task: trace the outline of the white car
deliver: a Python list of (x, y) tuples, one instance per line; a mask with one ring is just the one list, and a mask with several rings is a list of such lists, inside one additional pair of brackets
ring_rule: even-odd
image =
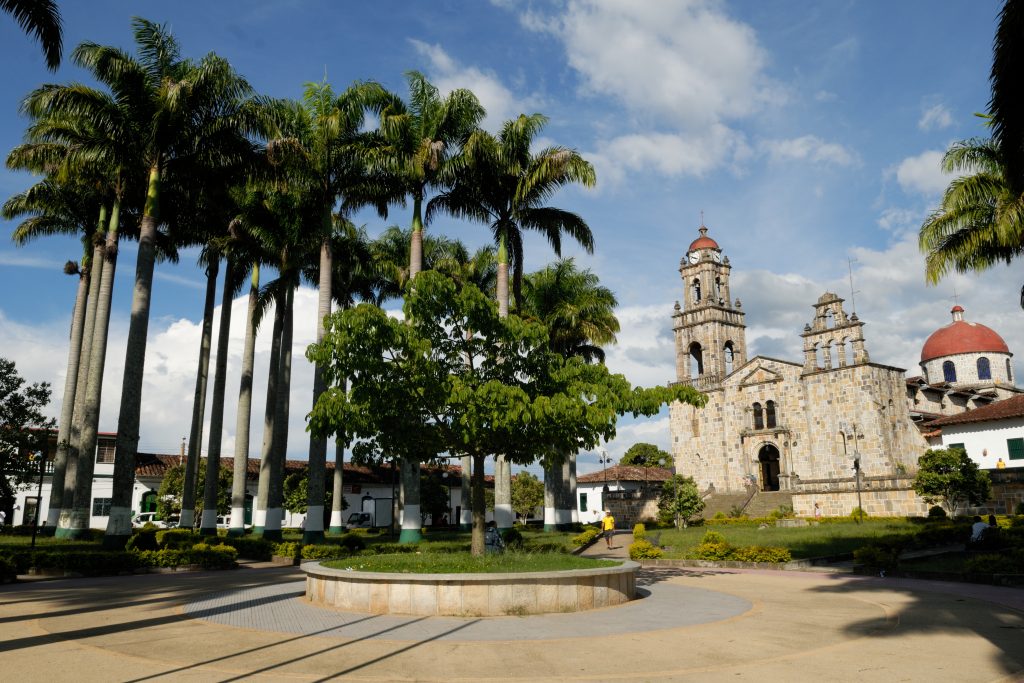
[(177, 518), (173, 517), (168, 520), (157, 519), (157, 513), (153, 512), (136, 514), (132, 519), (132, 524), (133, 528), (141, 527), (148, 523), (152, 524), (159, 528), (169, 528), (177, 526)]

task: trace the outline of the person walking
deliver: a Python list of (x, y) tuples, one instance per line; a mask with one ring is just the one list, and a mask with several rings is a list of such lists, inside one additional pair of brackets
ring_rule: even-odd
[(610, 550), (612, 547), (612, 536), (614, 535), (615, 521), (609, 510), (605, 510), (603, 519), (602, 520), (602, 528), (606, 541), (607, 546)]

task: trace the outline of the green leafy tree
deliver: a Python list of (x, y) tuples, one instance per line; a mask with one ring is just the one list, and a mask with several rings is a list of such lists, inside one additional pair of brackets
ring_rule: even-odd
[(521, 519), (525, 523), (528, 517), (535, 512), (536, 508), (542, 505), (544, 501), (544, 483), (528, 471), (522, 471), (512, 479), (512, 500), (513, 510)]
[(513, 316), (501, 317), (493, 302), (474, 286), (460, 286), (439, 273), (421, 272), (405, 303), (406, 323), (367, 303), (331, 316), (323, 343), (312, 345), (306, 356), (323, 365), (330, 386), (310, 414), (310, 429), (325, 435), (344, 431), (357, 456), (381, 457), (384, 453), (421, 462), (446, 454), (473, 457), (473, 553), (484, 553), (484, 460), (490, 455), (503, 452), (510, 461), (528, 465), (548, 449), (590, 448), (614, 436), (617, 417), (622, 414), (651, 415), (673, 399), (701, 406), (707, 398), (690, 387), (635, 389), (620, 375), (613, 375), (602, 365), (590, 365), (577, 358), (565, 358), (549, 350), (545, 327)]
[[(166, 470), (158, 491), (157, 510), (158, 516), (165, 520), (172, 516), (181, 514), (184, 489), (186, 464), (179, 464), (171, 467)], [(230, 511), (230, 497), (232, 486), (232, 469), (229, 465), (219, 469), (217, 492), (217, 515), (227, 515)], [(206, 468), (200, 467), (198, 474), (197, 486), (201, 487), (205, 486)], [(200, 497), (195, 500), (195, 511), (196, 519), (201, 515), (203, 507), (203, 499)]]
[(692, 477), (677, 474), (664, 483), (659, 500), (659, 521), (664, 524), (675, 524), (687, 528), (689, 520), (703, 511), (705, 504), (701, 497), (697, 486)]
[(620, 465), (627, 465), (645, 467), (656, 467), (671, 468), (674, 464), (674, 459), (670, 454), (653, 444), (642, 442), (638, 442), (629, 448), (620, 461)]
[(973, 506), (979, 505), (988, 500), (991, 494), (991, 484), (988, 473), (980, 469), (962, 448), (930, 449), (919, 459), (919, 468), (913, 484), (915, 492), (929, 504), (940, 503), (952, 517), (958, 509), (963, 502)]
[[(308, 469), (291, 473), (284, 479), (283, 492), (284, 508), (295, 514), (306, 514), (308, 507), (308, 492), (309, 480)], [(333, 501), (333, 492), (328, 484), (325, 491), (325, 499), (330, 506)], [(347, 509), (348, 504), (343, 495), (340, 510)]]
[(0, 357), (0, 507), (9, 507), (17, 489), (32, 482), (39, 472), (39, 465), (28, 456), (44, 450), (49, 432), (55, 425), (55, 421), (45, 416), (43, 411), (50, 401), (50, 388), (47, 382), (26, 385), (25, 381), (18, 373), (14, 362)]
[(438, 524), (442, 517), (450, 514), (450, 488), (444, 485), (439, 478), (423, 474), (420, 480), (420, 503), (421, 521), (424, 525), (429, 515), (434, 524)]

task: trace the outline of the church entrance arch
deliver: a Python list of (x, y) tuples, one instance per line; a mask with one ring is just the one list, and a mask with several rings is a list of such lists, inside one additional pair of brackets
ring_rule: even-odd
[(764, 491), (778, 491), (780, 487), (779, 483), (780, 463), (780, 456), (778, 448), (771, 444), (766, 444), (760, 449), (758, 457), (760, 465), (761, 479), (761, 489)]

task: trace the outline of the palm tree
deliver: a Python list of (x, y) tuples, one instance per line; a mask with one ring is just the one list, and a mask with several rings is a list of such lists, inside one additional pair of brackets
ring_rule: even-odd
[[(138, 60), (118, 49), (84, 42), (74, 52), (75, 61), (92, 72), (94, 77), (109, 88), (129, 113), (128, 123), (135, 132), (135, 154), (147, 171), (148, 179), (141, 221), (131, 320), (128, 334), (116, 447), (111, 510), (104, 544), (109, 547), (121, 547), (131, 534), (130, 518), (136, 454), (138, 447), (143, 375), (153, 275), (161, 214), (160, 196), (164, 179), (179, 174), (186, 178), (190, 168), (217, 167), (238, 150), (239, 133), (246, 121), (235, 105), (252, 91), (246, 82), (235, 74), (226, 61), (212, 54), (197, 63), (181, 59), (179, 47), (166, 28), (137, 17), (132, 23), (139, 56)], [(89, 103), (79, 99), (80, 111), (89, 112)]]
[[(1024, 195), (1014, 192), (1007, 181), (1006, 168), (1001, 150), (993, 140), (975, 138), (954, 143), (944, 155), (943, 168), (946, 172), (963, 174), (953, 180), (943, 195), (939, 208), (928, 217), (919, 231), (919, 246), (926, 255), (926, 279), (934, 284), (951, 271), (962, 273), (984, 270), (998, 263), (1009, 263), (1024, 251)], [(1022, 306), (1024, 306), (1024, 290), (1022, 290)]]
[[(620, 325), (613, 311), (618, 302), (610, 289), (600, 286), (597, 276), (588, 270), (579, 271), (572, 259), (565, 259), (527, 276), (522, 316), (540, 321), (548, 328), (550, 348), (564, 357), (578, 356), (589, 362), (604, 362), (603, 345), (614, 343)], [(550, 454), (545, 460), (545, 530), (564, 529), (569, 523), (578, 521), (578, 508), (575, 504), (576, 494), (576, 453)]]
[(25, 32), (33, 35), (41, 43), (48, 67), (52, 72), (60, 66), (62, 47), (62, 30), (59, 9), (55, 0), (0, 0), (0, 8), (14, 18)]
[(1006, 182), (1016, 196), (1024, 194), (1024, 74), (1024, 3), (1019, 0), (1006, 0), (1002, 10), (994, 41), (993, 62), (990, 76), (992, 92), (989, 108), (992, 120), (992, 137), (1003, 159)]
[[(500, 316), (507, 316), (509, 311), (509, 269), (512, 268), (512, 292), (520, 305), (523, 261), (522, 236), (525, 229), (544, 233), (557, 256), (561, 256), (561, 240), (563, 232), (572, 237), (590, 253), (594, 247), (590, 226), (577, 214), (543, 204), (560, 188), (574, 182), (590, 187), (597, 181), (593, 167), (574, 150), (557, 146), (548, 147), (535, 154), (531, 150), (532, 142), (548, 120), (541, 114), (521, 116), (505, 123), (497, 138), (483, 130), (474, 131), (464, 148), (464, 158), (447, 179), (451, 184), (451, 188), (429, 201), (427, 212), (427, 222), (438, 211), (444, 211), (454, 216), (488, 223), (497, 249), (497, 269), (496, 294)], [(495, 474), (495, 516), (499, 529), (511, 528), (514, 518), (511, 506), (511, 467), (501, 455), (497, 455)]]

